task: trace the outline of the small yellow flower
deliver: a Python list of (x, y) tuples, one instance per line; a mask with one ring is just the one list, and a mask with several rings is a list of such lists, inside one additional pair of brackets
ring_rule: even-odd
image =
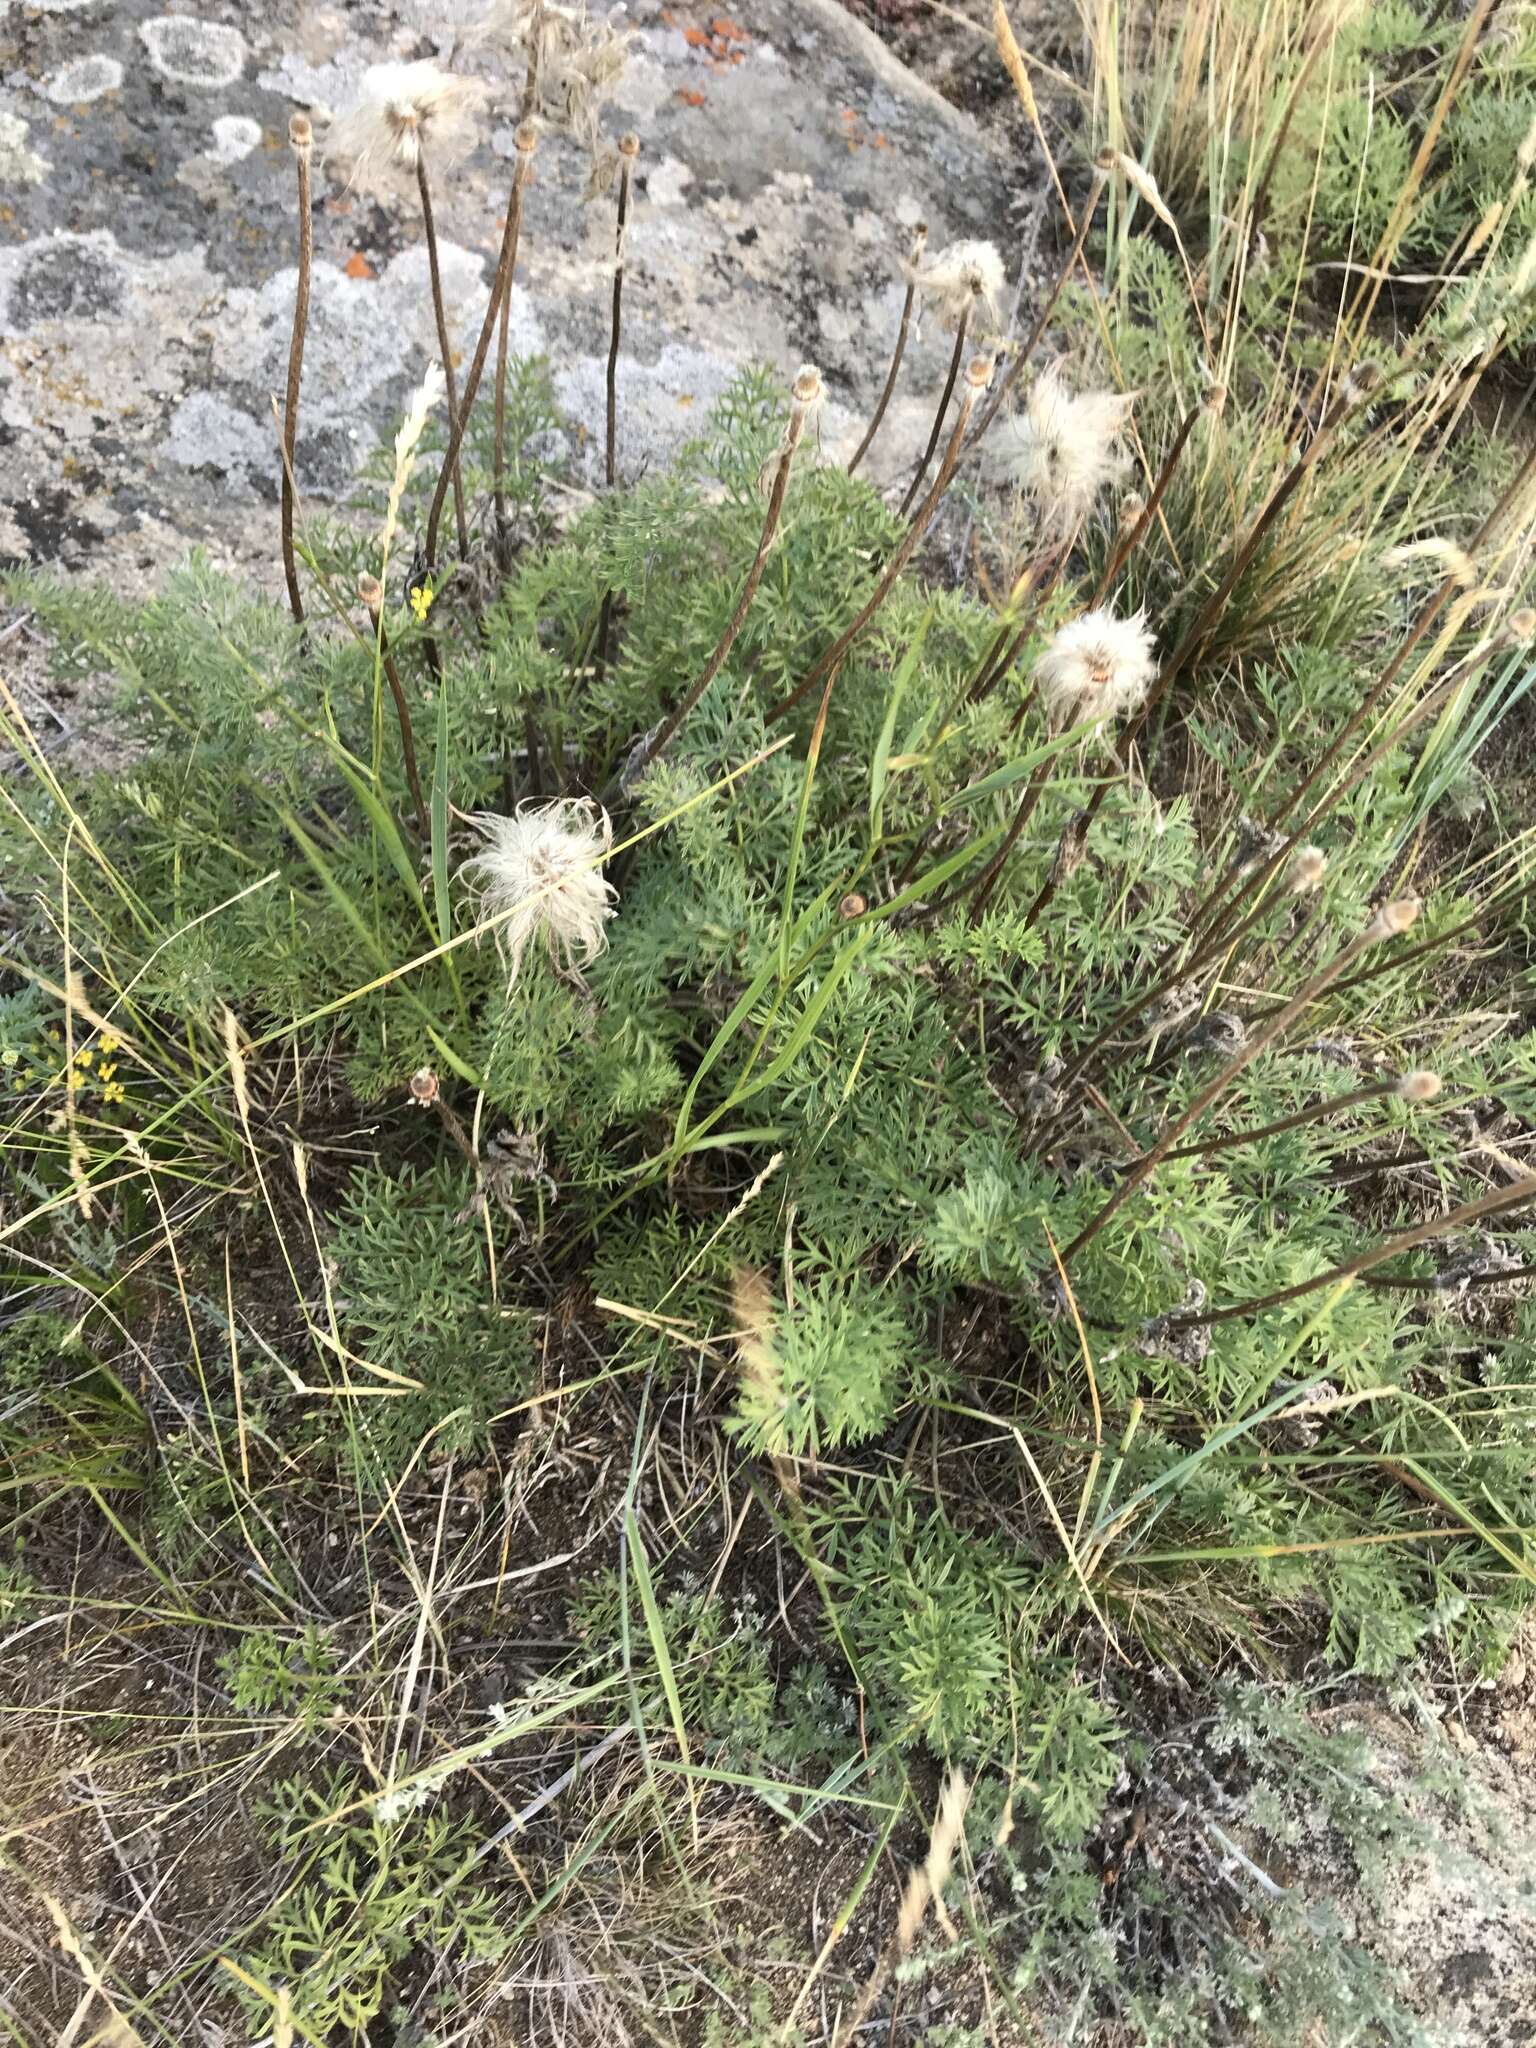
[(100, 1041), (100, 1051), (105, 1056), (110, 1056), (120, 1049), (121, 1041), (117, 1036), (110, 1032), (104, 1032)]
[(77, 1068), (71, 1068), (65, 1077), (67, 1088), (72, 1091), (79, 1089), (86, 1078)]
[(121, 1083), (111, 1082), (102, 1091), (101, 1099), (104, 1104), (119, 1103), (125, 1100), (125, 1090)]
[(435, 593), (429, 583), (423, 583), (410, 592), (410, 606), (418, 622), (424, 624), (435, 598)]
[(83, 1068), (89, 1068), (92, 1064), (94, 1056), (93, 1051), (90, 1047), (84, 1047), (76, 1055), (76, 1064)]
[(97, 1070), (99, 1079), (104, 1082), (109, 1082), (117, 1070), (117, 1061), (104, 1060)]

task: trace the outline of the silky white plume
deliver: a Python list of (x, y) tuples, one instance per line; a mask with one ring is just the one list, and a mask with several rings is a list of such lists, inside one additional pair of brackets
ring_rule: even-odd
[(486, 95), (480, 82), (447, 72), (428, 59), (409, 63), (387, 63), (370, 67), (364, 75), (359, 103), (336, 121), (327, 137), (326, 156), (350, 162), (349, 184), (363, 192), (391, 192), (412, 186), (423, 154), (434, 171), (459, 163), (473, 149), (477, 136), (477, 116)]
[(516, 980), (530, 941), (542, 933), (553, 961), (571, 970), (587, 966), (602, 951), (616, 893), (600, 871), (612, 845), (612, 825), (607, 813), (586, 800), (560, 800), (541, 806), (524, 805), (512, 816), (479, 812), (470, 821), (485, 842), (483, 850), (465, 861), (460, 871), (475, 894), (478, 920), (493, 927), (497, 946), (507, 967), (509, 988)]
[(1074, 724), (1119, 718), (1141, 707), (1157, 672), (1152, 636), (1141, 612), (1122, 620), (1106, 609), (1095, 609), (1062, 625), (1036, 661), (1034, 673), (1052, 725), (1060, 729)]
[(1098, 390), (1073, 395), (1054, 365), (1033, 381), (1023, 409), (1013, 423), (1015, 447), (1006, 464), (1013, 478), (1031, 499), (1045, 528), (1068, 539), (1088, 516), (1101, 489), (1118, 475), (1124, 464), (1117, 443), (1128, 421), (1137, 395)]

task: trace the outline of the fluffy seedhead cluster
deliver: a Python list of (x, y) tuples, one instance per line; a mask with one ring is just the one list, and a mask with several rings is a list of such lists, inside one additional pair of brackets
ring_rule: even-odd
[[(1376, 285), (1411, 237), (1418, 143), (1389, 176), (1311, 93), (1312, 28), (1234, 9), (1285, 95), (1241, 134), (1244, 186), (1189, 213), (1180, 25), (1152, 124), (1064, 173), (1057, 255), (1005, 336), (1006, 273), (990, 242), (912, 251), (901, 323), (867, 431), (844, 448), (821, 372), (745, 369), (671, 471), (620, 475), (625, 261), (638, 143), (619, 144), (602, 487), (568, 488), (552, 374), (509, 346), (535, 149), (604, 150), (598, 110), (624, 52), (619, 30), (537, 0), (498, 16), (520, 118), (484, 320), (460, 347), (431, 211), (485, 92), (426, 63), (383, 66), (325, 147), (362, 184), (406, 189), (426, 246), (438, 350), (349, 527), (315, 518), (295, 468), (312, 225), (311, 132), (294, 124), (300, 286), (275, 472), (290, 620), (196, 561), (147, 606), (25, 577), (15, 595), (67, 664), (124, 677), (121, 773), (92, 775), (0, 685), (5, 1306), (0, 1309), (0, 1618), (42, 1790), (11, 1836), (37, 1842), (88, 1795), (112, 1855), (79, 1898), (40, 1864), (13, 2024), (54, 2036), (375, 2040), (992, 2041), (1021, 2013), (1054, 2039), (1415, 2040), (1379, 1959), (1318, 1935), (1312, 1891), (1335, 1827), (1394, 1867), (1420, 1842), (1375, 1769), (1279, 1671), (1321, 1674), (1330, 1713), (1387, 1710), (1386, 1679), (1470, 1719), (1529, 1612), (1536, 1398), (1531, 854), (1516, 748), (1526, 669), (1531, 454), (1484, 431), (1462, 324), (1516, 334), (1508, 297), (1467, 312), (1471, 249), (1492, 293), (1525, 190), (1447, 222), (1429, 296), (1362, 378)], [(1298, 223), (1334, 173), (1343, 190), (1397, 194), (1342, 275), (1318, 269)], [(1477, 139), (1432, 98), (1421, 134), (1436, 207)], [(893, 393), (920, 396), (928, 441), (895, 484), (877, 437)], [(169, 1895), (149, 1963), (95, 1910)], [(1445, 48), (1451, 102), (1477, 51)], [(203, 1885), (209, 1838), (237, 1876)], [(1290, 148), (1321, 152), (1293, 191)]]

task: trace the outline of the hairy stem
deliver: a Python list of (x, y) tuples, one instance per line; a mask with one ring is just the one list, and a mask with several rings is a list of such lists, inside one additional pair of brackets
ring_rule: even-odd
[(1155, 1146), (1135, 1163), (1117, 1189), (1060, 1255), (1063, 1268), (1093, 1241), (1134, 1192), (1150, 1177), (1181, 1139), (1234, 1080), (1266, 1048), (1369, 948), (1411, 927), (1419, 906), (1408, 899), (1389, 905), (1373, 917), (1363, 931), (1311, 977), (1293, 999), (1277, 1015), (1266, 1023), (1168, 1126)]
[[(458, 415), (457, 385), (440, 268), (438, 245), (425, 151), (418, 145), (416, 170), (429, 268), (430, 287), (440, 355), (444, 371), (447, 418), (450, 436), (454, 433)], [(456, 456), (451, 469), (460, 556), (467, 555), (469, 542), (464, 497), (459, 463)]]
[[(909, 336), (917, 289), (915, 278), (908, 280), (893, 354), (886, 378), (869, 424), (847, 467), (847, 474), (854, 475), (876, 437), (895, 389)], [(918, 224), (909, 255), (909, 267), (914, 270), (920, 260), (928, 232), (925, 224)]]
[(618, 144), (621, 159), (616, 217), (615, 253), (611, 308), (611, 331), (606, 373), (605, 481), (610, 491), (616, 485), (617, 371), (620, 343), (626, 236), (634, 165), (640, 146), (638, 136), (627, 132)]
[(299, 233), (297, 286), (289, 356), (282, 433), (282, 467), (280, 507), (281, 550), (289, 603), (296, 623), (303, 624), (305, 614), (298, 580), (294, 538), (295, 497), (294, 464), (299, 418), (302, 368), (310, 302), (313, 241), (311, 198), (312, 127), (308, 117), (297, 113), (290, 118), (289, 135), (296, 162)]
[(780, 522), (792, 464), (810, 412), (819, 401), (822, 387), (819, 372), (807, 367), (797, 377), (786, 431), (778, 453), (758, 547), (730, 618), (699, 676), (631, 763), (629, 772), (658, 758), (719, 673), (743, 627), (758, 588)]
[(492, 336), (503, 304), (509, 299), (519, 237), (524, 189), (537, 143), (537, 132), (526, 122), (517, 132), (517, 157), (507, 214), (496, 271), (480, 335), (466, 377), (457, 426), (451, 431), (448, 448), (438, 480), (428, 519), (425, 547), (428, 568), (436, 565), (438, 536), (449, 483), (483, 374)]
[(1265, 1295), (1213, 1310), (1173, 1315), (1162, 1320), (1162, 1327), (1169, 1329), (1214, 1325), (1256, 1314), (1323, 1288), (1350, 1281), (1383, 1261), (1455, 1228), (1508, 1209), (1536, 1197), (1536, 1176), (1530, 1176), (1466, 1203), (1441, 1216), (1387, 1238), (1349, 1260), (1321, 1274)]
[(985, 390), (991, 374), (991, 358), (976, 357), (967, 371), (967, 387), (933, 487), (915, 512), (906, 534), (893, 552), (873, 592), (853, 621), (822, 655), (799, 684), (766, 713), (769, 725), (783, 719), (838, 666), (885, 600), (932, 521), (958, 465), (973, 408), (980, 393)]
[(898, 517), (906, 517), (936, 451), (942, 432), (944, 419), (958, 378), (971, 319), (972, 307), (966, 306), (957, 319), (954, 345), (928, 439), (899, 508)]

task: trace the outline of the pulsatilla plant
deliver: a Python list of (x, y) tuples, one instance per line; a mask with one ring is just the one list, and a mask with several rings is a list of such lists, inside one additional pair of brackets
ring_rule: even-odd
[[(914, 251), (881, 403), (854, 447), (817, 446), (821, 374), (745, 370), (670, 470), (625, 483), (614, 464), (633, 137), (592, 181), (616, 225), (604, 488), (549, 502), (527, 448), (555, 417), (547, 371), (506, 351), (530, 164), (549, 126), (594, 146), (597, 95), (622, 52), (539, 8), (519, 28), (559, 71), (529, 77), (489, 304), (462, 366), (449, 345), (431, 212), (483, 95), (426, 65), (387, 66), (331, 149), (420, 211), (442, 345), (378, 477), (363, 536), (305, 517), (292, 464), (302, 392), (312, 131), (295, 121), (301, 274), (281, 448), (283, 612), (193, 562), (145, 605), (30, 576), (15, 589), (71, 662), (117, 674), (130, 765), (107, 777), (64, 765), (5, 692), (0, 736), (18, 761), (0, 816), (14, 934), (0, 967), (7, 1241), (22, 1308), (75, 1319), (150, 1407), (173, 1408), (137, 1544), (156, 1571), (239, 1556), (268, 1643), (223, 1654), (239, 1708), (290, 1717), (289, 1741), (345, 1732), (369, 1777), (325, 1796), (288, 1787), (283, 1900), (240, 1965), (258, 1992), (318, 1968), (313, 2025), (359, 2036), (410, 1982), (415, 1943), (453, 1940), (487, 1968), (499, 1952), (491, 1867), (457, 1820), (413, 1839), (392, 1787), (409, 1748), (437, 1799), (491, 1785), (503, 1838), (530, 1856), (557, 1798), (500, 1788), (535, 1752), (431, 1719), (468, 1712), (453, 1659), (504, 1626), (509, 1549), (575, 1474), (596, 1474), (536, 1555), (531, 1661), (492, 1674), (537, 1729), (645, 1762), (582, 1841), (583, 1872), (662, 1844), (683, 1861), (722, 1785), (799, 1816), (817, 1772), (878, 1814), (914, 1812), (925, 1758), (963, 1774), (990, 1871), (1050, 1871), (1053, 1924), (1088, 1942), (1108, 1803), (1144, 1763), (1145, 1668), (1200, 1686), (1229, 1658), (1270, 1676), (1305, 1656), (1366, 1679), (1422, 1654), (1495, 1670), (1536, 1585), (1529, 1141), (1536, 1108), (1536, 1040), (1521, 1007), (1531, 840), (1446, 825), (1476, 790), (1471, 756), (1523, 694), (1536, 618), (1524, 607), (1531, 473), (1462, 415), (1513, 330), (1480, 326), (1446, 371), (1449, 308), (1368, 359), (1364, 321), (1287, 328), (1263, 268), (1205, 253), (1121, 136), (1078, 181), (1061, 263), (1024, 341), (1000, 330), (1002, 259), (985, 243)], [(316, 1623), (329, 1554), (265, 1512), (280, 1483), (303, 1514), (359, 1516), (336, 1567), (388, 1531), (419, 1609), (398, 1689)], [(886, 496), (868, 481), (920, 305), (955, 337), (920, 461)], [(449, 1599), (450, 1491), (468, 1472), (497, 1540)], [(16, 1470), (30, 1516), (103, 1490), (80, 1452)], [(7, 1458), (57, 1410), (29, 1365), (0, 1429)], [(1033, 1984), (1055, 1966), (1005, 1915), (989, 1967)], [(974, 517), (979, 589), (946, 575), (947, 541)], [(1465, 451), (1453, 534), (1431, 453)], [(151, 1554), (169, 1486), (184, 1548)], [(544, 1910), (519, 1865), (518, 1940)]]

